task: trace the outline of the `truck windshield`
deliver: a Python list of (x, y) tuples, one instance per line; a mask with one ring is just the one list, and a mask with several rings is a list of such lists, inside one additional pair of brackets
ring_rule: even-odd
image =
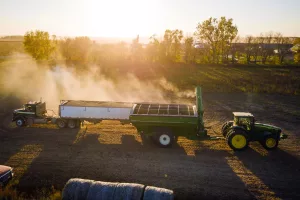
[(31, 113), (32, 109), (32, 106), (30, 105), (25, 105), (24, 108), (25, 111), (30, 111)]

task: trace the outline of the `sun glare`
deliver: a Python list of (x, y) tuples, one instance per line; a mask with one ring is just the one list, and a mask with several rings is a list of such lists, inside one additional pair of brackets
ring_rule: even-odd
[(132, 37), (138, 35), (151, 35), (154, 30), (155, 32), (155, 21), (159, 18), (158, 13), (154, 8), (158, 6), (155, 1), (140, 1), (136, 0), (120, 1), (115, 0), (109, 1), (103, 1), (91, 0), (86, 3), (85, 12), (84, 22), (85, 30), (84, 29), (85, 34), (90, 36), (94, 36), (121, 37)]

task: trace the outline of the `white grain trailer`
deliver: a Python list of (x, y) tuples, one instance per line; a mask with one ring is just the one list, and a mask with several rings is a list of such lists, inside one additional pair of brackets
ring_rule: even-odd
[(57, 123), (60, 128), (66, 127), (73, 128), (80, 125), (80, 122), (87, 121), (97, 123), (103, 120), (119, 120), (123, 122), (129, 121), (129, 118), (133, 105), (132, 103), (120, 102), (114, 102), (94, 101), (90, 101), (68, 100), (62, 100), (59, 106), (59, 114), (60, 118), (57, 119)]

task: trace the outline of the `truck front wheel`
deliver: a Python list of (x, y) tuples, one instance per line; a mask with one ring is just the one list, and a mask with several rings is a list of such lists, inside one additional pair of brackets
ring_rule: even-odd
[(25, 121), (22, 119), (20, 118), (16, 120), (16, 125), (19, 127), (23, 127), (25, 125)]
[(174, 140), (174, 136), (170, 133), (158, 133), (156, 137), (157, 139), (157, 143), (158, 143), (160, 147), (165, 147), (163, 148), (169, 147), (173, 144)]

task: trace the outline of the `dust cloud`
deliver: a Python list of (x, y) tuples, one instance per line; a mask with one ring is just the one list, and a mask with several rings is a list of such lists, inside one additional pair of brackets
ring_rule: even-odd
[(159, 81), (160, 86), (165, 90), (173, 93), (178, 97), (181, 98), (186, 97), (184, 98), (189, 98), (193, 97), (194, 99), (195, 95), (195, 91), (194, 90), (190, 90), (180, 91), (175, 85), (170, 82), (168, 82), (165, 78), (161, 78)]
[(123, 79), (113, 80), (101, 74), (101, 69), (97, 66), (91, 66), (89, 72), (82, 73), (78, 74), (73, 70), (63, 65), (59, 65), (51, 68), (37, 63), (28, 56), (26, 58), (20, 59), (16, 59), (12, 62), (8, 62), (1, 70), (5, 75), (1, 77), (0, 85), (1, 83), (5, 93), (14, 95), (14, 96), (28, 100), (38, 101), (41, 97), (42, 100), (47, 102), (47, 107), (50, 109), (57, 110), (60, 100), (81, 100), (104, 101), (135, 102), (151, 102), (170, 103), (164, 96), (165, 90), (175, 92), (178, 97), (185, 96), (192, 97), (195, 93), (192, 91), (180, 92), (175, 86), (170, 83), (164, 78), (159, 78), (150, 82), (140, 80), (132, 74), (124, 74)]

